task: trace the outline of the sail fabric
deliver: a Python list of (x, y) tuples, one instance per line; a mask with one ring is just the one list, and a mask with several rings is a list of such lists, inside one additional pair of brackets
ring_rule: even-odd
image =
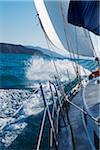
[(61, 1), (55, 0), (56, 1), (38, 0), (34, 0), (35, 5), (40, 17), (42, 24), (49, 38), (59, 49), (57, 49), (58, 53), (65, 55), (66, 55), (68, 51), (77, 55), (78, 54), (82, 56), (94, 57), (92, 56), (94, 56), (93, 52), (93, 48), (91, 44), (90, 39), (86, 35), (83, 29), (79, 27), (77, 27), (69, 23), (68, 24), (67, 18), (68, 14), (69, 0), (65, 1)]
[(96, 0), (86, 0), (88, 1), (83, 0), (73, 1), (71, 0), (69, 5), (68, 14), (68, 22), (73, 24), (76, 25), (81, 26), (89, 30), (98, 35), (100, 35), (100, 1)]
[(92, 33), (91, 31), (90, 35), (93, 45), (93, 46), (95, 50), (95, 56), (99, 58), (100, 60), (100, 36), (97, 35)]
[(35, 6), (41, 20), (43, 26), (47, 35), (52, 43), (57, 47), (58, 47), (57, 51), (59, 54), (63, 54), (67, 56), (66, 53), (67, 53), (63, 45), (59, 39), (59, 38), (56, 32), (55, 31), (55, 30), (50, 19), (49, 15), (47, 11), (43, 0), (34, 0)]

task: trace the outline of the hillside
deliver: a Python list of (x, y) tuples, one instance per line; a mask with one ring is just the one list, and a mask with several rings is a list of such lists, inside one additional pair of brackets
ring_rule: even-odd
[(43, 56), (52, 57), (52, 56), (56, 58), (61, 58), (59, 59), (64, 58), (62, 55), (58, 54), (55, 52), (53, 52), (47, 49), (44, 49), (40, 47), (26, 46), (12, 44), (4, 43), (0, 43), (0, 53), (7, 53), (22, 54), (35, 55), (39, 56)]
[(35, 50), (34, 48), (34, 50), (24, 46), (20, 45), (8, 44), (4, 43), (0, 43), (0, 53), (10, 53), (23, 54), (36, 55), (43, 55), (43, 52), (39, 51), (40, 50)]

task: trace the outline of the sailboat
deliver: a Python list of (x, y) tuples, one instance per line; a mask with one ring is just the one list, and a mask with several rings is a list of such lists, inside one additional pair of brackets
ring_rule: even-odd
[[(78, 81), (76, 85), (74, 86), (74, 90), (70, 92), (70, 95), (66, 94), (66, 90), (65, 93), (64, 98), (67, 103), (72, 106), (79, 110), (82, 114), (82, 118), (85, 131), (88, 139), (90, 143), (90, 149), (99, 149), (100, 133), (100, 114), (99, 110), (100, 106), (100, 50), (99, 46), (100, 42), (100, 20), (99, 16), (100, 10), (100, 1), (84, 1), (78, 0), (80, 1), (64, 0), (66, 1), (59, 0), (61, 1), (34, 0), (34, 1), (39, 22), (49, 46), (51, 49), (65, 56), (69, 56), (71, 60), (76, 62), (76, 65), (73, 64), (76, 74)], [(55, 147), (59, 149), (85, 149), (85, 140), (83, 141), (83, 145), (77, 147), (75, 144), (75, 139), (73, 139), (73, 133), (70, 134), (72, 138), (73, 148), (62, 142), (64, 138), (71, 139), (65, 136), (67, 131), (63, 131), (59, 136), (59, 130), (57, 130), (58, 136), (56, 137), (52, 119), (48, 110), (48, 114), (51, 124), (51, 134), (55, 134), (51, 136), (56, 142)], [(81, 76), (81, 71), (77, 64), (79, 59), (83, 59), (86, 60), (91, 59), (95, 61), (95, 70), (92, 70), (90, 75), (83, 78)], [(82, 109), (78, 106), (72, 101), (69, 100), (69, 97), (73, 95), (78, 102), (80, 98), (83, 100)], [(41, 138), (41, 132), (40, 136), (38, 143), (37, 149), (39, 149)], [(78, 98), (76, 94), (76, 90), (78, 93), (82, 93)], [(51, 149), (54, 148), (52, 140), (51, 141)], [(58, 83), (60, 82), (60, 78), (58, 75)], [(80, 137), (83, 136), (83, 133), (80, 133)], [(45, 106), (46, 106), (45, 98), (44, 100)], [(56, 128), (59, 128), (56, 123)], [(76, 130), (81, 130), (79, 129), (73, 128)], [(78, 115), (76, 119), (78, 119)], [(62, 86), (61, 89), (62, 91)]]

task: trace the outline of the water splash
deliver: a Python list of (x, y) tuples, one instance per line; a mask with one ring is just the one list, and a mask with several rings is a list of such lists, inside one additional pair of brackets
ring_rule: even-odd
[[(27, 125), (27, 124), (25, 121), (26, 118), (32, 115), (36, 115), (37, 114), (41, 111), (43, 110), (44, 104), (43, 106), (43, 101), (40, 93), (33, 94), (33, 91), (25, 90), (26, 89), (22, 90), (15, 89), (11, 90), (10, 89), (8, 90), (0, 90), (0, 103), (2, 107), (0, 109), (0, 113), (2, 118), (0, 118), (0, 125), (1, 129), (0, 140), (4, 145), (6, 147), (10, 146), (11, 144), (17, 137)], [(34, 57), (34, 55), (28, 62), (26, 65), (26, 76), (29, 81), (41, 81), (41, 82), (50, 80), (54, 80), (54, 76), (57, 76), (57, 74), (55, 70), (54, 65), (51, 59), (46, 59), (38, 57)], [(67, 73), (67, 69), (68, 71), (72, 80), (76, 77), (74, 69), (72, 65), (72, 62), (67, 60), (57, 60), (57, 59), (53, 61), (56, 65), (61, 81), (68, 81)], [(44, 86), (44, 90), (46, 94), (46, 98), (50, 104), (50, 97), (49, 86), (46, 81), (43, 85)], [(34, 88), (38, 88), (39, 85), (38, 84), (34, 82)], [(84, 72), (82, 67), (80, 67), (81, 71), (81, 74), (84, 75)], [(89, 74), (89, 71), (86, 70), (87, 74)], [(15, 117), (13, 117), (13, 114), (15, 114)]]
[[(26, 76), (28, 80), (46, 81), (50, 80), (54, 80), (54, 76), (57, 76), (57, 73), (55, 69), (54, 64), (55, 62), (57, 69), (57, 70), (59, 74), (61, 81), (66, 81), (68, 80), (67, 69), (69, 73), (71, 79), (73, 79), (77, 76), (75, 76), (75, 71), (73, 67), (72, 62), (66, 59), (67, 60), (62, 60), (58, 59), (54, 60), (54, 62), (51, 60), (43, 59), (44, 58), (35, 57), (33, 56), (28, 63), (28, 66), (26, 72)], [(80, 66), (81, 74), (84, 75), (85, 75), (84, 70), (83, 72), (83, 68), (84, 67)], [(87, 74), (91, 73), (87, 70), (85, 70)]]

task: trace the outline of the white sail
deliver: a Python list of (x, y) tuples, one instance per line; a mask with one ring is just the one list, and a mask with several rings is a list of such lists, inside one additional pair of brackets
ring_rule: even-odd
[(34, 0), (35, 5), (37, 10), (39, 14), (40, 20), (41, 18), (42, 23), (47, 35), (48, 35), (48, 36), (50, 40), (51, 42), (52, 40), (52, 44), (53, 42), (55, 46), (59, 48), (58, 49), (57, 52), (61, 54), (64, 53), (66, 56), (66, 51), (64, 47), (59, 39), (59, 38), (56, 32), (55, 31), (55, 30), (49, 17), (48, 13), (44, 4), (43, 0)]
[(99, 47), (100, 43), (100, 36), (96, 35), (95, 34), (91, 32), (90, 34), (91, 38), (94, 48), (96, 57), (100, 58), (100, 45)]
[(67, 15), (69, 3), (69, 1), (56, 1), (38, 0), (34, 0), (36, 8), (39, 14), (39, 16), (43, 25), (44, 28), (49, 38), (56, 47), (59, 47), (58, 52), (65, 54), (66, 52), (66, 50), (70, 52), (71, 53), (77, 54), (77, 49), (80, 56), (85, 56), (93, 57), (93, 48), (89, 39), (84, 32), (84, 31), (82, 28), (78, 27), (76, 27), (72, 25), (67, 22)]

